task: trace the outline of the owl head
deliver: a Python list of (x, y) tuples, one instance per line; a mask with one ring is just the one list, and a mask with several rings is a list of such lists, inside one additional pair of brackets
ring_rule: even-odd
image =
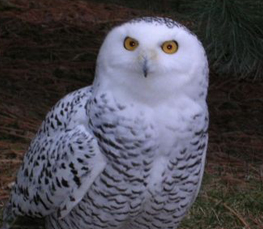
[(111, 30), (105, 39), (100, 49), (97, 61), (96, 76), (95, 85), (97, 82), (102, 90), (111, 89), (113, 93), (117, 94), (122, 97), (132, 97), (132, 99), (146, 100), (166, 100), (171, 97), (186, 95), (198, 100), (198, 96), (203, 99), (206, 97), (208, 69), (206, 54), (202, 45), (195, 35), (182, 25), (170, 19), (157, 17), (145, 17), (143, 18), (134, 19)]

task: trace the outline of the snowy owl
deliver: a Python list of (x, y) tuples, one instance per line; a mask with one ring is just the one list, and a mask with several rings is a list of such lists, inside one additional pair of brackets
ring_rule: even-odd
[(70, 93), (60, 100), (47, 115), (26, 153), (4, 213), (4, 229), (9, 228), (16, 217), (22, 215), (34, 217), (45, 217), (46, 229), (175, 229), (192, 205), (199, 191), (204, 169), (208, 137), (208, 113), (206, 101), (208, 82), (208, 64), (204, 48), (195, 35), (183, 26), (171, 19), (156, 17), (145, 17), (132, 20), (112, 29), (105, 39), (98, 54), (95, 79), (92, 85)]

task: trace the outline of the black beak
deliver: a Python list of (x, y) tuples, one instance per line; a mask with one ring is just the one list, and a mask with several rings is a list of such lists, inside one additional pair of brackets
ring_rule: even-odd
[(148, 70), (147, 64), (147, 60), (145, 57), (143, 65), (143, 73), (145, 78), (147, 78)]

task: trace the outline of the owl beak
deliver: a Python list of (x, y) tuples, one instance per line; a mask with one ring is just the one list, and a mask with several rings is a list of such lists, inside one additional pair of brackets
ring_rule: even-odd
[(148, 72), (148, 60), (145, 56), (144, 58), (143, 63), (143, 73), (145, 78), (147, 78)]
[(141, 66), (143, 75), (146, 79), (147, 78), (149, 74), (151, 69), (150, 70), (151, 60), (152, 60), (154, 56), (153, 57), (153, 52), (152, 52), (149, 50), (142, 50), (142, 52), (140, 53), (138, 57), (139, 65)]

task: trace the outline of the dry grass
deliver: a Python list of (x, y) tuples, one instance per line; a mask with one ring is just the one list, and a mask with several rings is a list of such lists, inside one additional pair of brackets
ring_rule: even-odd
[[(96, 55), (104, 35), (113, 25), (143, 13), (116, 6), (79, 1), (55, 0), (41, 0), (37, 1), (19, 0), (11, 1), (19, 7), (8, 11), (2, 11), (0, 16), (0, 131), (0, 214), (9, 194), (8, 186), (13, 180), (29, 143), (48, 110), (62, 96), (71, 91), (91, 83), (93, 78)], [(193, 208), (180, 227), (186, 229), (194, 228), (209, 229), (236, 229), (245, 228), (250, 229), (263, 228), (263, 119), (263, 98), (262, 94), (263, 82), (239, 81), (229, 77), (219, 78), (211, 72), (211, 80), (209, 92), (210, 123), (210, 142), (205, 176), (201, 192)], [(28, 228), (31, 222), (26, 220), (18, 223), (17, 228)]]

